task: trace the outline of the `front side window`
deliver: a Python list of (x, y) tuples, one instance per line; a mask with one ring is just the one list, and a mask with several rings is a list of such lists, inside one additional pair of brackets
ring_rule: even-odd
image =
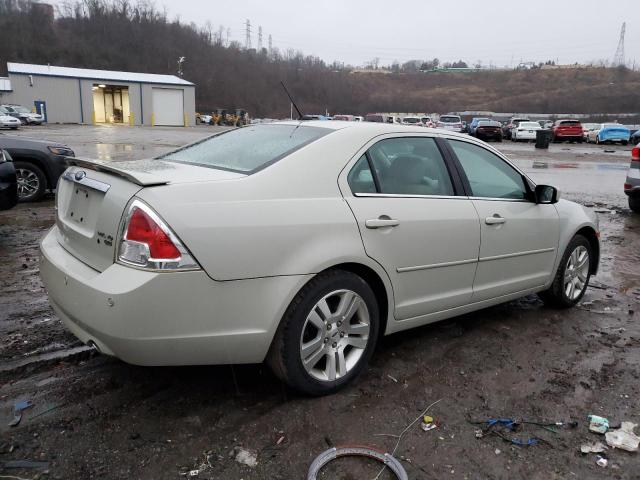
[(460, 141), (448, 140), (459, 161), (471, 187), (471, 196), (487, 198), (520, 199), (527, 199), (527, 193), (522, 176), (512, 167), (502, 159), (488, 150), (473, 144)]
[(248, 174), (253, 173), (274, 163), (310, 143), (330, 133), (331, 129), (299, 125), (279, 124), (274, 125), (265, 125), (247, 126), (216, 135), (157, 158), (167, 161), (172, 161), (197, 165)]
[[(368, 155), (375, 172), (380, 188), (377, 193), (401, 195), (420, 195), (453, 196), (455, 194), (448, 171), (443, 158), (433, 138), (411, 137), (387, 139), (378, 142), (369, 149)], [(377, 188), (367, 158), (362, 156), (349, 174), (349, 183), (354, 193), (364, 193), (365, 189)]]

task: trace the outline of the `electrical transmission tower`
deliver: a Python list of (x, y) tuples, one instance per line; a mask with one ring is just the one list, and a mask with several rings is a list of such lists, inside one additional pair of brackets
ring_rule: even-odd
[(263, 47), (262, 28), (260, 25), (258, 28), (258, 43), (257, 47), (258, 51), (261, 51)]
[(246, 20), (245, 29), (245, 46), (246, 50), (251, 49), (251, 27), (250, 20), (248, 19)]
[(621, 66), (625, 65), (624, 41), (625, 34), (626, 28), (626, 22), (624, 22), (621, 29), (619, 41), (614, 57), (613, 62), (613, 66)]
[(268, 50), (270, 54), (272, 51), (272, 36), (273, 35), (269, 34), (268, 41)]

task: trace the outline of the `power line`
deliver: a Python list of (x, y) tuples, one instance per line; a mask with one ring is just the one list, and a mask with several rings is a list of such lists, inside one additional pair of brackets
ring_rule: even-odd
[(613, 62), (613, 66), (625, 66), (624, 40), (626, 28), (626, 22), (623, 22), (621, 29), (619, 41), (614, 57)]

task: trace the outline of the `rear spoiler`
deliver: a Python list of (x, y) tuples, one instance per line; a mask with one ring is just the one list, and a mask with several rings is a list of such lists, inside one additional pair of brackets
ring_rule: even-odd
[(143, 186), (163, 185), (169, 183), (170, 179), (169, 173), (171, 167), (167, 163), (160, 160), (144, 160), (113, 162), (72, 157), (66, 157), (67, 166), (76, 166), (101, 172), (105, 172), (116, 175), (138, 185)]

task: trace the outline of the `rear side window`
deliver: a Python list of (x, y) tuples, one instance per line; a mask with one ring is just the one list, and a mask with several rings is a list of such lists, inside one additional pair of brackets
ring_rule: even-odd
[(244, 127), (226, 132), (187, 146), (158, 158), (164, 160), (197, 165), (247, 174), (251, 174), (268, 166), (287, 156), (306, 145), (330, 133), (331, 129), (298, 125), (284, 125), (261, 125)]
[[(369, 149), (368, 154), (380, 187), (379, 193), (401, 195), (421, 195), (451, 196), (455, 194), (447, 168), (434, 139), (430, 138), (411, 137), (381, 140)], [(348, 180), (353, 193), (370, 193), (377, 192), (374, 178), (369, 166), (366, 156), (362, 156), (350, 172)]]

